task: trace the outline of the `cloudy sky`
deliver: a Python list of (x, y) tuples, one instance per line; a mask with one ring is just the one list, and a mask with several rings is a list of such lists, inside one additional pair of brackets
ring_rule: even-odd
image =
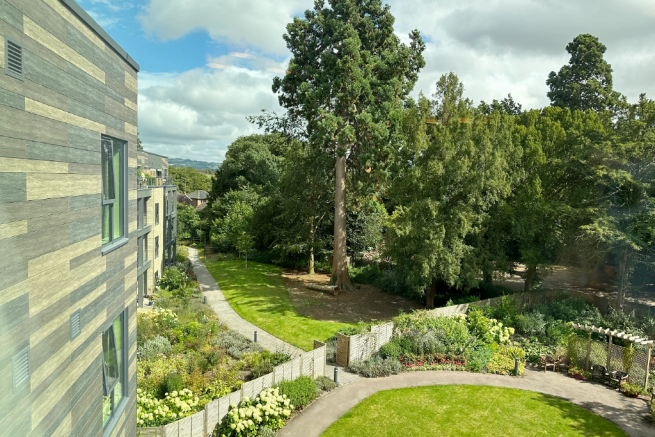
[[(271, 89), (272, 79), (285, 71), (290, 56), (282, 38), (287, 23), (313, 5), (312, 0), (77, 0), (80, 5), (142, 66), (139, 76), (139, 133), (146, 150), (174, 157), (221, 162), (230, 143), (238, 137), (258, 131), (244, 117), (259, 114), (262, 109), (281, 111)], [(418, 28), (426, 42), (426, 64), (413, 94), (433, 94), (434, 84), (442, 74), (453, 71), (463, 80), (467, 96), (474, 101), (500, 99), (509, 93), (527, 109), (548, 105), (545, 81), (549, 72), (569, 62), (565, 47), (577, 34), (592, 33), (608, 47), (605, 57), (614, 69), (614, 87), (634, 102), (642, 91), (655, 98), (655, 0), (389, 0), (396, 21), (395, 32), (405, 41), (410, 30)]]

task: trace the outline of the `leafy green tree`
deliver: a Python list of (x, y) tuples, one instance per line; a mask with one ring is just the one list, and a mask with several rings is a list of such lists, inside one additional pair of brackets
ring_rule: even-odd
[(191, 167), (169, 167), (169, 173), (172, 184), (177, 186), (179, 192), (187, 193), (199, 190), (208, 191), (211, 184), (211, 178), (207, 175)]
[(254, 247), (254, 239), (252, 235), (245, 231), (241, 231), (237, 237), (235, 245), (240, 254), (243, 253), (245, 257), (245, 268), (248, 269), (248, 254)]
[(332, 268), (333, 283), (343, 290), (352, 290), (346, 262), (346, 190), (347, 168), (359, 178), (359, 183), (370, 186), (384, 174), (395, 138), (394, 134), (401, 120), (403, 101), (413, 87), (419, 71), (424, 65), (422, 54), (425, 47), (418, 31), (410, 32), (410, 46), (401, 43), (393, 31), (394, 19), (387, 4), (383, 6), (381, 0), (316, 0), (313, 8), (289, 24), (284, 39), (292, 54), (287, 74), (282, 78), (274, 78), (273, 91), (279, 94), (279, 103), (305, 122), (308, 143), (335, 159), (335, 189), (334, 246)]
[(180, 239), (191, 239), (200, 237), (202, 226), (199, 214), (193, 206), (182, 204), (178, 204), (177, 213), (177, 234)]
[(240, 238), (244, 233), (251, 234), (251, 223), (255, 210), (261, 202), (260, 197), (252, 190), (247, 188), (239, 191), (230, 191), (216, 201), (211, 206), (211, 214), (212, 220), (211, 224), (210, 237), (210, 243), (224, 251), (228, 251), (236, 249)]
[(613, 108), (620, 101), (620, 94), (613, 90), (612, 73), (611, 65), (604, 60), (603, 56), (607, 47), (601, 43), (597, 37), (589, 34), (581, 34), (565, 47), (571, 57), (568, 65), (563, 66), (558, 73), (551, 72), (546, 82), (550, 89), (547, 95), (550, 99), (552, 105), (573, 110), (586, 110), (601, 111)]
[(405, 124), (407, 139), (399, 152), (399, 161), (407, 164), (400, 170), (389, 191), (389, 197), (394, 208), (385, 237), (386, 254), (396, 263), (397, 270), (415, 290), (426, 295), (426, 307), (433, 307), (435, 296), (441, 286), (459, 286), (463, 260), (474, 250), (466, 241), (469, 235), (477, 232), (492, 206), (508, 195), (512, 187), (509, 166), (520, 157), (521, 151), (513, 142), (514, 118), (496, 111), (487, 116), (475, 115), (470, 101), (463, 98), (463, 86), (454, 74), (441, 76), (432, 102), (421, 96), (417, 105), (409, 104)]
[(592, 211), (592, 218), (589, 224), (581, 226), (582, 235), (591, 240), (594, 246), (600, 246), (611, 252), (618, 267), (618, 305), (622, 308), (631, 277), (636, 268), (652, 266), (655, 245), (655, 102), (648, 99), (642, 93), (637, 104), (631, 105), (625, 116), (618, 119), (612, 141), (595, 150), (595, 159), (591, 161), (597, 189), (595, 193), (597, 201)]
[(224, 195), (231, 190), (238, 190), (247, 186), (254, 188), (263, 187), (269, 184), (275, 185), (280, 177), (280, 167), (282, 163), (284, 154), (289, 145), (288, 139), (282, 135), (277, 133), (268, 135), (252, 135), (240, 137), (230, 145), (224, 161), (213, 177), (210, 194), (210, 198), (214, 200)]
[(387, 211), (382, 203), (378, 199), (374, 198), (356, 202), (352, 199), (349, 203), (347, 219), (347, 233), (348, 251), (353, 259), (361, 258), (363, 253), (369, 251), (379, 248), (382, 242), (384, 226), (388, 217)]

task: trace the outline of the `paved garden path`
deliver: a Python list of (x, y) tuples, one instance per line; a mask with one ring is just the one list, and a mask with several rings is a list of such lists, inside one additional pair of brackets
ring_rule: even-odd
[[(278, 433), (278, 437), (317, 437), (344, 414), (364, 399), (379, 391), (407, 387), (455, 384), (494, 386), (520, 389), (538, 392), (558, 397), (585, 408), (613, 422), (633, 437), (655, 437), (655, 428), (645, 423), (643, 419), (648, 412), (646, 401), (627, 397), (601, 384), (575, 380), (551, 371), (546, 373), (527, 369), (522, 377), (518, 377), (450, 371), (437, 371), (409, 372), (385, 378), (363, 379), (334, 390), (316, 401), (292, 420)], [(481, 423), (480, 435), (484, 435), (484, 424)]]
[[(281, 351), (294, 356), (301, 355), (304, 351), (278, 338), (240, 317), (236, 311), (230, 306), (213, 277), (209, 272), (203, 262), (199, 260), (197, 248), (188, 248), (189, 252), (189, 260), (192, 262), (194, 271), (202, 292), (207, 299), (207, 302), (218, 316), (221, 322), (230, 328), (240, 333), (248, 338), (253, 339), (255, 330), (258, 336), (257, 341), (261, 346), (270, 351)], [(339, 368), (338, 380), (340, 384), (347, 384), (360, 379), (358, 376), (344, 371), (343, 368)], [(326, 365), (325, 375), (331, 378), (333, 377), (334, 367)]]

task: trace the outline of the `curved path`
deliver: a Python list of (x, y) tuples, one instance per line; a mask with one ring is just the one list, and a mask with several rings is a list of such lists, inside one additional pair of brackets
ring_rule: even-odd
[(614, 390), (600, 384), (576, 380), (554, 372), (541, 372), (527, 369), (522, 377), (517, 377), (449, 371), (437, 371), (409, 372), (385, 378), (363, 379), (336, 389), (319, 399), (292, 420), (278, 433), (278, 437), (290, 436), (317, 437), (339, 418), (364, 399), (379, 391), (399, 388), (451, 384), (482, 385), (520, 389), (538, 392), (562, 398), (593, 412), (613, 422), (633, 437), (655, 437), (655, 428), (645, 423), (643, 419), (648, 412), (646, 400), (625, 397)]

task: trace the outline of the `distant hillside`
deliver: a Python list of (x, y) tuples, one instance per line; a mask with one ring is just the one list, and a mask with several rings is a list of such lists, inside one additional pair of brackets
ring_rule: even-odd
[(169, 166), (186, 167), (191, 167), (197, 170), (205, 170), (209, 169), (214, 170), (218, 169), (220, 167), (220, 163), (214, 162), (199, 161), (187, 159), (173, 158), (169, 158)]

